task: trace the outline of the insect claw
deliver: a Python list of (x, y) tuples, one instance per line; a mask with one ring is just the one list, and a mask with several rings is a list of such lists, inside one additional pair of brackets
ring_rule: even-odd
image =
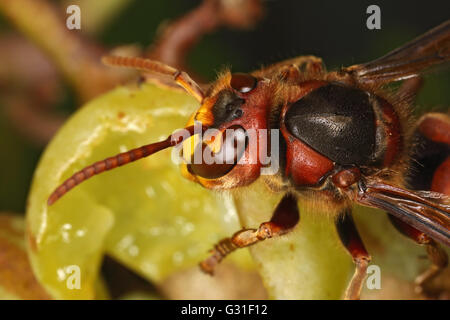
[(233, 243), (231, 238), (225, 238), (218, 243), (212, 250), (210, 250), (211, 255), (200, 263), (200, 267), (202, 271), (208, 274), (213, 275), (215, 267), (230, 253), (237, 249), (237, 246)]

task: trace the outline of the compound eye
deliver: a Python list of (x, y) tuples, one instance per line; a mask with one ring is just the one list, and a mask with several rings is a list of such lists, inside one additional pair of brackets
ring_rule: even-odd
[(242, 73), (233, 73), (231, 79), (230, 84), (232, 88), (236, 91), (240, 93), (247, 93), (251, 91), (255, 88), (257, 83), (257, 79), (254, 77), (248, 74)]

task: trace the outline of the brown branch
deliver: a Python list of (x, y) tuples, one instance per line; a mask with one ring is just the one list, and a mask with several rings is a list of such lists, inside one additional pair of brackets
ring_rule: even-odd
[[(2, 52), (9, 54), (8, 61), (0, 54), (5, 67), (0, 66), (0, 83), (6, 114), (18, 131), (35, 144), (40, 145), (45, 144), (64, 121), (64, 117), (53, 114), (47, 108), (54, 105), (62, 91), (58, 71), (73, 85), (81, 101), (86, 101), (111, 88), (120, 83), (125, 83), (138, 74), (125, 69), (104, 67), (100, 59), (106, 50), (87, 41), (80, 31), (67, 30), (65, 23), (65, 12), (45, 0), (0, 0), (0, 12), (46, 55), (41, 56), (38, 50), (23, 41), (16, 39), (16, 43), (23, 42), (19, 45), (11, 45), (1, 40)], [(204, 0), (200, 6), (174, 22), (162, 32), (147, 54), (153, 58), (186, 70), (185, 57), (195, 44), (207, 33), (212, 32), (221, 26), (248, 28), (261, 18), (263, 10), (260, 0)], [(121, 55), (137, 55), (135, 48), (128, 47)], [(151, 79), (166, 85), (163, 80)], [(124, 4), (127, 0), (116, 0)], [(80, 5), (84, 1), (76, 0)]]
[(168, 64), (181, 69), (186, 69), (185, 62), (185, 58), (194, 45), (197, 44), (204, 35), (212, 32), (221, 26), (225, 26), (242, 29), (249, 28), (259, 21), (263, 14), (263, 7), (260, 0), (204, 0), (201, 5), (177, 20), (165, 27), (158, 37), (154, 44), (150, 46), (146, 55), (151, 58)]
[(48, 2), (43, 0), (0, 0), (0, 12), (6, 17), (23, 33), (49, 56), (50, 60), (56, 64), (58, 68), (68, 81), (74, 86), (82, 101), (86, 101), (111, 88), (129, 78), (129, 73), (108, 68), (101, 64), (100, 58), (106, 51), (100, 47), (94, 45), (83, 38), (80, 32), (67, 29), (62, 14), (52, 5)]

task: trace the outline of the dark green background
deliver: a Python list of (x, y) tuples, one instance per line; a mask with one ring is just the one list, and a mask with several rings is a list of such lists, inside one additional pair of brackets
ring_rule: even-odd
[[(214, 79), (215, 73), (224, 66), (232, 66), (233, 71), (249, 71), (259, 66), (298, 55), (313, 54), (322, 57), (329, 69), (371, 60), (380, 56), (450, 18), (450, 0), (406, 1), (321, 1), (317, 0), (295, 1), (268, 0), (264, 2), (266, 9), (266, 17), (252, 31), (244, 31), (223, 29), (205, 37), (189, 56), (189, 66), (207, 79)], [(131, 43), (139, 43), (145, 46), (151, 43), (154, 38), (158, 25), (165, 20), (176, 18), (199, 4), (200, 0), (154, 0), (150, 1), (136, 0), (121, 12), (96, 40), (108, 47)], [(0, 211), (24, 211), (26, 197), (33, 172), (42, 150), (34, 147), (18, 134), (0, 112), (0, 149), (1, 155), (0, 178)], [(427, 110), (447, 110), (450, 103), (450, 74), (448, 70), (435, 75), (427, 76), (424, 89), (419, 97), (420, 112)], [(382, 29), (373, 31), (366, 28), (366, 7), (372, 3), (381, 6)], [(61, 112), (72, 112), (77, 107), (68, 87), (66, 99), (60, 105)], [(0, 33), (10, 28), (7, 22), (1, 20)]]

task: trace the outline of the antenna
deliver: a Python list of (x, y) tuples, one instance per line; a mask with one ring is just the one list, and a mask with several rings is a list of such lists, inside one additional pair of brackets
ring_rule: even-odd
[(102, 62), (106, 65), (133, 68), (138, 70), (171, 76), (175, 82), (186, 90), (191, 95), (197, 99), (201, 104), (204, 98), (204, 94), (200, 87), (187, 73), (160, 62), (144, 58), (134, 57), (108, 56), (102, 57)]
[[(186, 136), (177, 131), (166, 139), (162, 141), (142, 146), (138, 148), (122, 153), (116, 155), (94, 163), (73, 174), (71, 177), (66, 180), (58, 187), (53, 192), (48, 199), (47, 204), (52, 205), (57, 200), (70, 190), (82, 182), (92, 177), (93, 176), (101, 173), (135, 161), (153, 154), (157, 152), (176, 145), (182, 142)], [(191, 126), (184, 129), (183, 133), (187, 131), (189, 137), (194, 134), (194, 126)]]

